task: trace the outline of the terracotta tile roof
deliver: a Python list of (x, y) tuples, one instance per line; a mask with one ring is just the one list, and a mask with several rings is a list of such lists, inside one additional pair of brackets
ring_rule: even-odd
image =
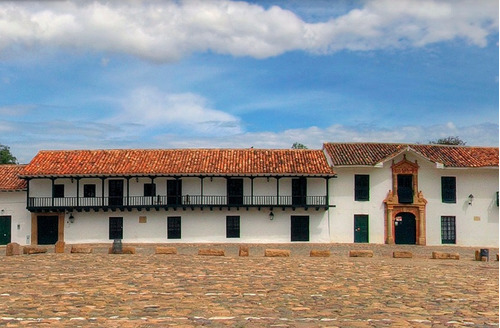
[(372, 166), (390, 159), (407, 149), (418, 153), (433, 162), (440, 163), (447, 167), (490, 167), (499, 165), (499, 147), (479, 147), (434, 145), (396, 144), (380, 143), (325, 143), (324, 148), (331, 160), (334, 166), (354, 165), (363, 166)]
[(18, 165), (4, 164), (0, 166), (0, 191), (11, 191), (26, 190), (26, 181), (18, 178), (19, 173), (25, 168), (25, 165)]
[(248, 149), (190, 149), (138, 150), (123, 149), (119, 150), (80, 150), (58, 151), (40, 151), (21, 173), (22, 177), (39, 176), (95, 176), (122, 175), (126, 176), (141, 175), (285, 175), (310, 175), (333, 176), (334, 172), (328, 164), (324, 153), (320, 150), (290, 150)]

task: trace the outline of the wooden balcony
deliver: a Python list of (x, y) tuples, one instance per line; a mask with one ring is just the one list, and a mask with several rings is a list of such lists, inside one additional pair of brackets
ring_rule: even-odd
[(233, 208), (237, 209), (244, 208), (290, 208), (294, 210), (297, 208), (323, 210), (328, 209), (329, 205), (327, 196), (307, 196), (303, 197), (283, 196), (235, 196), (185, 195), (177, 197), (173, 196), (159, 196), (90, 197), (28, 197), (27, 204), (27, 209), (32, 212), (91, 211), (97, 211), (101, 210), (106, 211), (122, 211), (135, 209), (142, 210), (168, 210), (204, 208), (214, 209)]

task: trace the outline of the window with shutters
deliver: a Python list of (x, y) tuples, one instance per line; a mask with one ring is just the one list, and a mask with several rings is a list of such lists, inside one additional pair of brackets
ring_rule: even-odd
[(369, 201), (369, 175), (355, 175), (355, 201)]
[(445, 203), (456, 203), (456, 177), (441, 177), (442, 198), (442, 202)]
[(226, 238), (240, 238), (240, 216), (227, 216), (226, 219)]
[(170, 239), (181, 239), (181, 217), (168, 217), (167, 222), (167, 238)]
[(441, 219), (441, 230), (442, 244), (456, 244), (456, 220), (455, 216), (442, 216)]

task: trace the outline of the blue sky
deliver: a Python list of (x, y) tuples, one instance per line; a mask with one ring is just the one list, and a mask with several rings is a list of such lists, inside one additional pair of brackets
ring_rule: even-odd
[(499, 106), (498, 1), (432, 1), (428, 0), (374, 1), (192, 1), (85, 1), (0, 2), (0, 144), (8, 145), (20, 162), (27, 163), (40, 149), (252, 147), (261, 148), (289, 148), (295, 141), (319, 149), (323, 142), (399, 142), (424, 143), (441, 137), (458, 136), (471, 145), (498, 146)]

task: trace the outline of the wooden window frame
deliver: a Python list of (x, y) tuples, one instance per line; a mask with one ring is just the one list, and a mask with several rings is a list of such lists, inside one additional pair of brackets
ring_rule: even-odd
[(240, 216), (226, 216), (226, 238), (240, 238)]
[(364, 174), (355, 174), (354, 177), (354, 200), (357, 201), (369, 201), (370, 199), (370, 175)]
[(442, 176), (441, 179), (441, 190), (442, 202), (445, 203), (454, 204), (457, 202), (456, 191), (457, 191), (456, 184), (456, 177), (452, 176)]
[(456, 217), (454, 216), (441, 216), (441, 243), (446, 245), (451, 244), (456, 244)]
[(182, 221), (180, 216), (174, 216), (172, 217), (167, 217), (167, 239), (181, 239), (182, 237)]
[(84, 184), (83, 189), (83, 196), (89, 198), (95, 198), (96, 196), (96, 185), (94, 184)]

